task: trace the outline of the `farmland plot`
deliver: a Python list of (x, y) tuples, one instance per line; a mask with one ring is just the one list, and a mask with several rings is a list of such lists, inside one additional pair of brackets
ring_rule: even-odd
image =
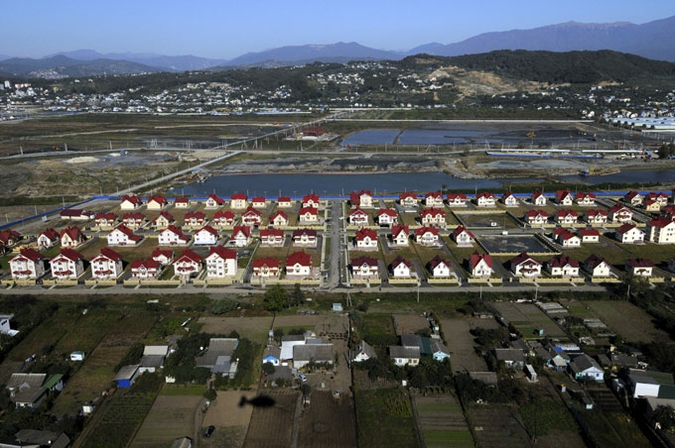
[(351, 396), (344, 394), (337, 398), (333, 397), (330, 391), (313, 391), (310, 396), (310, 406), (303, 411), (299, 430), (298, 448), (305, 448), (321, 447), (326, 448), (350, 448), (356, 446), (356, 432), (354, 406)]
[(474, 442), (460, 405), (454, 396), (448, 394), (436, 396), (414, 396), (414, 403), (418, 426), (423, 436), (426, 447), (430, 448), (461, 447), (474, 447)]
[(557, 324), (535, 305), (530, 303), (499, 302), (494, 304), (495, 308), (499, 311), (500, 315), (520, 331), (524, 339), (537, 339), (541, 336), (534, 330), (543, 328), (545, 336), (561, 338), (567, 336), (564, 332)]
[(194, 433), (194, 419), (195, 411), (201, 400), (202, 396), (159, 396), (155, 401), (149, 413), (135, 437), (130, 448), (152, 448), (160, 446), (169, 446), (177, 437), (190, 436)]
[(646, 312), (629, 302), (616, 300), (616, 301), (584, 301), (599, 317), (604, 322), (615, 332), (628, 342), (634, 343), (639, 341), (646, 342), (669, 342), (670, 338), (667, 333), (656, 328), (652, 322), (652, 319)]
[(468, 372), (479, 371), (487, 371), (487, 365), (483, 357), (476, 353), (474, 347), (474, 337), (469, 331), (476, 327), (489, 328), (495, 328), (499, 325), (492, 319), (467, 318), (441, 319), (441, 327), (448, 343), (448, 347), (451, 353), (451, 362), (454, 371)]
[(471, 407), (468, 412), (468, 419), (473, 427), (474, 433), (478, 447), (491, 448), (489, 447), (512, 448), (520, 448), (533, 446), (529, 436), (522, 425), (521, 420), (516, 408), (510, 405), (493, 405), (480, 405)]
[(221, 334), (228, 334), (234, 330), (238, 332), (242, 338), (247, 338), (256, 343), (264, 344), (267, 339), (269, 329), (271, 328), (273, 317), (201, 317), (198, 322), (204, 324), (201, 331), (206, 333)]
[(292, 434), (295, 419), (296, 409), (298, 405), (300, 394), (299, 392), (286, 390), (274, 391), (269, 394), (276, 402), (274, 406), (265, 408), (259, 407), (254, 409), (244, 443), (244, 448), (285, 448), (291, 446)]

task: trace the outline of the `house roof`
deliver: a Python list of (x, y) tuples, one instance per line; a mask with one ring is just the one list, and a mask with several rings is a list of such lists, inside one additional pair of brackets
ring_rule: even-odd
[(57, 238), (59, 234), (54, 228), (48, 228), (41, 232), (38, 237), (43, 236), (43, 235), (49, 239), (49, 240), (53, 240)]
[(260, 237), (262, 238), (277, 237), (283, 237), (285, 234), (284, 230), (277, 228), (272, 228), (268, 229), (261, 229), (260, 232)]
[(461, 225), (458, 225), (452, 233), (455, 238), (460, 235), (460, 234), (465, 233), (470, 236), (470, 237), (475, 239), (475, 237), (473, 233), (468, 230), (465, 226)]
[(312, 360), (318, 363), (325, 362), (333, 362), (334, 358), (333, 353), (333, 344), (301, 344), (293, 346), (293, 361), (310, 361)]
[(203, 220), (207, 217), (206, 216), (203, 212), (199, 211), (189, 211), (191, 212), (187, 212), (184, 216), (184, 221), (188, 221), (193, 219), (199, 221), (199, 220)]
[(290, 202), (291, 200), (292, 199), (288, 196), (279, 196), (277, 200), (277, 202)]
[(173, 264), (177, 264), (187, 262), (197, 263), (201, 263), (202, 259), (201, 256), (189, 249), (184, 249), (179, 257), (175, 260)]
[(121, 260), (123, 258), (120, 254), (113, 250), (108, 247), (105, 247), (100, 249), (100, 255), (94, 258), (96, 258), (103, 257), (113, 261)]
[(220, 210), (222, 211), (217, 211), (214, 215), (214, 219), (222, 219), (220, 218), (229, 219), (233, 219), (237, 216), (236, 215), (235, 213), (229, 210), (224, 211)]
[(153, 251), (151, 255), (152, 258), (158, 258), (163, 257), (169, 259), (173, 258), (173, 251), (169, 249), (162, 249), (158, 247), (156, 247)]
[(127, 365), (120, 368), (113, 380), (114, 381), (130, 380), (136, 373), (140, 365), (138, 364), (134, 364), (132, 365)]
[(222, 246), (211, 246), (209, 250), (209, 255), (205, 258), (208, 258), (215, 254), (216, 255), (223, 259), (236, 259), (237, 255), (236, 251), (231, 249), (226, 248)]
[(474, 252), (471, 256), (469, 260), (469, 262), (471, 269), (475, 268), (481, 261), (483, 261), (489, 266), (487, 267), (492, 267), (493, 265), (492, 256), (488, 254), (481, 254), (477, 252)]
[(95, 215), (94, 219), (97, 220), (108, 220), (113, 221), (117, 219), (117, 215), (115, 213), (111, 212), (100, 212)]
[(278, 360), (280, 359), (281, 353), (281, 348), (277, 346), (273, 345), (267, 345), (264, 351), (263, 352), (262, 359), (264, 360), (267, 358), (272, 357)]
[(397, 256), (392, 262), (391, 265), (394, 270), (397, 267), (402, 264), (409, 268), (412, 266), (412, 263), (401, 256)]
[(392, 227), (392, 234), (393, 238), (396, 238), (402, 231), (407, 237), (410, 233), (409, 226), (403, 225), (395, 225), (393, 226)]
[(434, 216), (440, 216), (438, 215), (445, 217), (445, 213), (443, 210), (434, 208), (433, 207), (431, 208), (426, 208), (419, 214), (423, 217), (430, 216), (436, 217)]
[(299, 264), (302, 266), (311, 266), (311, 255), (307, 253), (303, 251), (298, 251), (291, 254), (287, 256), (286, 261), (286, 266), (293, 266)]
[(522, 349), (501, 348), (495, 348), (494, 350), (495, 356), (498, 361), (502, 361), (523, 362), (524, 360), (524, 354)]
[(415, 234), (416, 236), (421, 237), (427, 233), (430, 233), (434, 235), (438, 235), (439, 234), (439, 230), (435, 228), (431, 227), (423, 226), (425, 227), (420, 227), (415, 230)]
[(602, 371), (602, 367), (592, 358), (586, 354), (582, 354), (573, 358), (569, 365), (570, 370), (575, 374), (582, 373), (590, 369), (597, 369)]
[(588, 265), (589, 267), (594, 268), (601, 264), (601, 263), (605, 263), (606, 265), (610, 265), (609, 264), (606, 259), (602, 258), (595, 254), (591, 254), (584, 262), (584, 264)]
[(126, 221), (132, 220), (137, 221), (141, 221), (145, 219), (145, 215), (140, 212), (130, 212), (123, 215), (122, 219)]
[(397, 213), (396, 210), (389, 208), (382, 208), (378, 210), (377, 215), (378, 217), (384, 215), (386, 215), (393, 218), (393, 217), (397, 217)]
[(420, 350), (419, 346), (410, 346), (406, 347), (402, 346), (388, 346), (389, 353), (391, 358), (412, 359), (420, 359)]
[(140, 198), (136, 196), (132, 195), (128, 196), (124, 196), (121, 201), (121, 203), (128, 202), (133, 203), (131, 204), (137, 205), (141, 203), (142, 202)]
[(189, 198), (184, 196), (182, 197), (175, 198), (174, 203), (175, 204), (185, 204), (189, 203)]
[(310, 213), (308, 214), (314, 215), (318, 215), (318, 209), (310, 206), (304, 206), (306, 207), (302, 207), (299, 211), (299, 215), (304, 215)]
[(235, 200), (242, 200), (246, 201), (248, 198), (249, 197), (245, 194), (241, 193), (236, 193), (232, 195), (231, 195), (230, 199), (234, 201)]
[(450, 266), (450, 263), (439, 255), (436, 255), (434, 258), (429, 261), (429, 265), (431, 269), (432, 270), (436, 268), (438, 266), (442, 264), (448, 267)]
[(641, 230), (635, 225), (628, 223), (621, 226), (617, 229), (617, 233), (621, 234), (625, 234), (634, 230), (636, 230), (641, 233), (645, 233)]
[(253, 216), (260, 217), (262, 216), (262, 212), (261, 212), (252, 206), (248, 206), (245, 212), (243, 212), (242, 216)]
[(131, 269), (134, 270), (143, 267), (148, 270), (154, 270), (158, 269), (160, 265), (159, 261), (152, 259), (147, 259), (143, 260), (135, 260), (131, 262)]
[(232, 235), (235, 237), (239, 234), (243, 234), (246, 238), (250, 238), (251, 228), (247, 226), (234, 226)]
[(281, 217), (285, 220), (288, 220), (288, 216), (285, 212), (281, 210), (277, 210), (270, 218), (270, 221), (274, 221), (277, 217)]
[(515, 257), (511, 260), (511, 263), (515, 265), (519, 265), (524, 263), (530, 261), (538, 265), (541, 265), (541, 263), (529, 256), (526, 252), (522, 252), (521, 254)]
[(161, 211), (157, 217), (157, 218), (154, 219), (153, 222), (156, 222), (162, 218), (169, 222), (175, 221), (172, 215), (169, 212), (165, 211)]
[(649, 267), (653, 268), (655, 266), (653, 261), (649, 259), (641, 258), (634, 258), (636, 259), (631, 259), (627, 260), (626, 264), (631, 267), (636, 268), (644, 268)]
[(358, 206), (356, 208), (349, 213), (349, 217), (358, 216), (369, 216), (368, 213), (363, 210)]
[(266, 257), (262, 258), (254, 259), (252, 263), (253, 268), (261, 268), (265, 266), (278, 269), (280, 265), (280, 261), (274, 258), (269, 257)]
[(300, 237), (304, 235), (308, 236), (309, 237), (316, 237), (318, 232), (314, 229), (301, 228), (303, 229), (297, 229), (293, 230), (292, 235), (293, 238)]
[(70, 248), (61, 248), (60, 250), (60, 254), (50, 260), (54, 261), (59, 258), (63, 257), (71, 261), (76, 261), (84, 258), (83, 257), (82, 255), (76, 251)]
[(196, 232), (198, 234), (202, 232), (205, 232), (217, 237), (218, 235), (218, 231), (212, 227), (208, 225), (207, 225), (203, 227)]
[(364, 340), (362, 340), (356, 345), (355, 352), (357, 354), (362, 352), (365, 354), (370, 358), (377, 358), (377, 355), (374, 348)]
[(109, 232), (112, 233), (118, 231), (127, 236), (127, 237), (131, 237), (134, 236), (133, 231), (129, 228), (123, 224), (120, 224), (112, 230)]
[(583, 229), (579, 229), (578, 228), (577, 233), (582, 236), (599, 236), (600, 232), (596, 229), (592, 228), (585, 228)]
[(369, 238), (372, 240), (376, 240), (377, 238), (377, 231), (373, 229), (365, 228), (360, 228), (360, 229), (356, 231), (356, 239), (357, 241), (361, 241), (365, 239), (365, 238)]
[(22, 387), (38, 388), (42, 386), (47, 376), (47, 373), (13, 373), (10, 378), (5, 387), (10, 390)]
[(577, 268), (579, 267), (579, 262), (575, 259), (568, 256), (560, 255), (553, 257), (549, 262), (550, 267), (557, 267), (561, 268), (569, 265), (570, 267)]
[(302, 200), (303, 204), (312, 201), (310, 202), (318, 203), (320, 199), (318, 195), (311, 193), (313, 194), (310, 194), (303, 196)]
[(60, 237), (63, 238), (66, 234), (71, 240), (76, 241), (82, 238), (83, 236), (82, 232), (81, 231), (78, 227), (74, 226), (72, 227), (67, 227), (61, 230), (60, 233)]
[(370, 257), (364, 256), (360, 256), (362, 257), (355, 258), (351, 260), (351, 263), (353, 267), (367, 265), (370, 267), (378, 267), (379, 264), (377, 259)]
[(23, 257), (33, 262), (36, 262), (44, 258), (42, 254), (34, 249), (27, 247), (22, 247), (19, 255), (18, 255), (11, 259), (14, 260), (20, 257)]
[(399, 194), (399, 198), (400, 200), (409, 199), (414, 199), (416, 202), (418, 199), (418, 197), (416, 193), (412, 192), (405, 192)]
[(218, 204), (220, 205), (224, 204), (225, 201), (221, 198), (215, 194), (210, 194), (208, 198), (209, 200), (214, 201)]

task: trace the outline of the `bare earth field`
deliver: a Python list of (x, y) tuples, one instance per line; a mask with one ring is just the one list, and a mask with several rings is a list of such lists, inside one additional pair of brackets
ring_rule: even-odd
[(216, 400), (211, 405), (203, 417), (200, 433), (210, 425), (214, 425), (216, 429), (212, 437), (208, 438), (201, 437), (201, 442), (199, 446), (206, 448), (226, 447), (231, 448), (239, 448), (243, 446), (244, 440), (251, 418), (253, 411), (253, 406), (238, 407), (241, 396), (245, 396), (248, 400), (256, 395), (252, 392), (228, 391), (220, 391)]
[(468, 420), (473, 427), (476, 438), (477, 446), (487, 448), (493, 447), (508, 448), (520, 448), (533, 446), (527, 433), (520, 423), (521, 419), (516, 408), (510, 405), (493, 405), (488, 404), (482, 405), (472, 406), (469, 410)]
[(285, 390), (273, 391), (269, 395), (277, 401), (273, 407), (266, 408), (258, 407), (254, 409), (249, 427), (244, 443), (244, 448), (286, 448), (291, 446), (293, 429), (296, 411), (296, 406), (300, 406), (299, 401), (300, 393), (295, 391)]
[(460, 372), (487, 371), (487, 366), (485, 360), (474, 351), (474, 336), (470, 334), (470, 330), (476, 327), (490, 329), (499, 326), (493, 319), (467, 318), (456, 318), (454, 319), (445, 319), (441, 320), (441, 327), (448, 343), (448, 347), (451, 353), (451, 362), (454, 372)]
[(309, 408), (303, 410), (300, 423), (298, 443), (298, 448), (312, 448), (316, 447), (331, 448), (349, 448), (357, 446), (356, 441), (356, 432), (354, 406), (351, 396), (343, 395), (339, 398), (334, 398), (330, 392), (313, 391), (310, 396), (310, 403)]
[(151, 448), (168, 446), (178, 437), (187, 436), (191, 437), (194, 432), (194, 419), (195, 411), (202, 400), (202, 396), (159, 396), (155, 401), (152, 408), (135, 437), (130, 447), (135, 448)]

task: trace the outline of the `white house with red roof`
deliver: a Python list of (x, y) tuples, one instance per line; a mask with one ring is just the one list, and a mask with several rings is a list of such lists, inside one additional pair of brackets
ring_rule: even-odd
[(644, 198), (644, 196), (637, 191), (635, 190), (631, 190), (623, 196), (623, 201), (633, 206), (637, 206), (642, 205)]
[(9, 264), (11, 275), (14, 280), (28, 280), (37, 279), (43, 276), (47, 271), (45, 259), (41, 253), (29, 247), (22, 247), (20, 253), (9, 260)]
[(289, 217), (283, 210), (278, 210), (270, 217), (269, 221), (270, 225), (278, 228), (283, 227), (287, 227), (289, 224)]
[(576, 201), (578, 205), (583, 206), (595, 206), (596, 195), (594, 193), (590, 192), (579, 192), (576, 196)]
[(134, 279), (143, 280), (152, 279), (156, 279), (160, 274), (162, 269), (162, 265), (158, 261), (151, 259), (144, 260), (136, 260), (132, 261), (130, 266), (131, 276)]
[(214, 193), (211, 193), (205, 202), (205, 209), (209, 209), (211, 210), (219, 208), (225, 205), (225, 200), (218, 196)]
[(624, 224), (617, 229), (615, 235), (617, 240), (624, 244), (634, 244), (643, 243), (645, 236), (645, 232), (640, 229), (634, 224)]
[(250, 205), (242, 215), (242, 224), (251, 227), (255, 227), (259, 226), (262, 222), (262, 212), (256, 209), (251, 206)]
[(667, 218), (663, 216), (649, 221), (647, 225), (646, 231), (649, 241), (659, 244), (675, 244), (675, 223), (672, 218)]
[(234, 226), (233, 228), (232, 237), (230, 241), (234, 241), (234, 246), (239, 247), (245, 247), (249, 245), (251, 241), (251, 228), (247, 226)]
[(554, 277), (560, 277), (569, 278), (578, 277), (580, 268), (579, 262), (575, 259), (564, 255), (557, 255), (550, 260), (547, 264), (548, 272)]
[(36, 242), (38, 248), (49, 248), (53, 246), (58, 243), (59, 243), (60, 239), (59, 233), (53, 228), (47, 228), (38, 235)]
[(184, 197), (178, 197), (174, 199), (174, 207), (180, 209), (185, 209), (190, 207), (191, 203), (190, 204), (190, 200), (188, 197), (182, 196)]
[(449, 207), (466, 207), (468, 200), (466, 194), (462, 193), (448, 193), (447, 198), (447, 203)]
[(562, 228), (556, 228), (553, 232), (557, 243), (566, 248), (579, 247), (581, 246), (581, 238), (575, 233), (566, 229)]
[(570, 190), (557, 190), (556, 193), (556, 202), (560, 205), (566, 206), (570, 206), (574, 204), (574, 199), (572, 194)]
[(504, 205), (508, 207), (517, 207), (519, 204), (519, 202), (515, 195), (510, 191), (507, 191), (502, 195), (501, 200)]
[(471, 232), (463, 225), (458, 225), (454, 230), (451, 235), (452, 238), (458, 246), (470, 246), (474, 244), (476, 240), (475, 235)]
[(252, 198), (251, 202), (251, 206), (257, 209), (265, 209), (267, 206), (266, 198), (263, 196), (257, 196)]
[(618, 203), (609, 209), (609, 213), (611, 217), (612, 222), (623, 223), (627, 223), (631, 221), (633, 216), (633, 211), (629, 208)]
[(523, 252), (511, 260), (511, 270), (515, 276), (529, 278), (537, 277), (541, 275), (542, 267), (541, 263), (528, 255), (526, 252)]
[(312, 268), (311, 263), (311, 255), (303, 251), (294, 252), (287, 256), (285, 270), (286, 268), (286, 275), (296, 278), (306, 278), (310, 277)]
[(133, 195), (125, 196), (121, 199), (120, 206), (120, 210), (134, 210), (139, 208), (142, 204), (142, 200), (138, 197)]
[(435, 246), (439, 245), (440, 238), (439, 237), (439, 230), (433, 227), (423, 226), (415, 229), (415, 241), (419, 244), (425, 246)]
[(401, 256), (397, 256), (392, 262), (390, 266), (391, 271), (394, 278), (411, 278), (411, 271), (412, 263)]
[(607, 210), (601, 209), (593, 209), (585, 211), (586, 222), (593, 226), (604, 226), (608, 221), (608, 214)]
[(581, 239), (582, 244), (589, 243), (599, 243), (600, 233), (597, 229), (593, 228), (585, 228), (583, 229), (578, 229), (577, 234)]
[(108, 233), (107, 237), (107, 241), (109, 246), (135, 246), (139, 244), (143, 239), (143, 237), (139, 235), (135, 235), (134, 232), (123, 224), (120, 224), (115, 228)]
[(667, 194), (662, 192), (649, 192), (646, 199), (648, 199), (653, 200), (657, 202), (663, 207), (667, 206), (668, 204), (669, 198)]
[(152, 196), (148, 198), (147, 205), (147, 209), (150, 210), (161, 210), (168, 206), (168, 201), (165, 197), (161, 196)]
[(152, 225), (155, 229), (159, 230), (168, 228), (168, 227), (173, 225), (175, 222), (174, 218), (169, 212), (165, 211), (161, 211), (159, 215), (152, 221)]
[(0, 230), (0, 249), (4, 247), (6, 249), (14, 247), (22, 238), (21, 234), (17, 231), (12, 229), (7, 229), (3, 230)]
[(365, 228), (361, 228), (356, 231), (356, 234), (354, 244), (358, 249), (367, 250), (377, 250), (378, 244), (378, 239), (377, 230)]
[(123, 215), (122, 219), (122, 223), (127, 227), (133, 230), (137, 230), (141, 228), (145, 224), (146, 220), (145, 215), (139, 212), (130, 212)]
[(299, 212), (299, 223), (308, 225), (313, 224), (318, 224), (318, 207), (308, 206), (307, 207), (303, 206)]
[(497, 202), (495, 195), (489, 192), (482, 192), (476, 195), (475, 202), (478, 207), (495, 207)]
[(246, 209), (247, 207), (248, 197), (246, 194), (240, 193), (236, 193), (230, 196), (230, 205), (231, 209)]
[(438, 191), (434, 192), (429, 192), (425, 194), (424, 199), (424, 203), (426, 207), (434, 208), (435, 207), (443, 207), (444, 203), (443, 196), (441, 192)]
[(477, 278), (488, 278), (492, 275), (493, 271), (493, 263), (492, 256), (488, 254), (481, 254), (477, 252), (474, 252), (469, 259), (469, 268), (471, 272), (472, 277)]
[(436, 255), (433, 259), (428, 262), (428, 268), (434, 278), (447, 278), (451, 276), (451, 263), (447, 260), (439, 255)]
[(636, 277), (650, 278), (653, 274), (653, 271), (655, 266), (652, 260), (643, 258), (636, 258), (634, 259), (630, 259), (626, 261), (626, 271)]
[(274, 258), (268, 257), (260, 258), (252, 260), (252, 274), (254, 278), (278, 278), (280, 274), (280, 261)]
[(158, 246), (187, 246), (191, 241), (191, 236), (187, 234), (183, 233), (182, 229), (175, 226), (171, 225), (163, 230), (159, 232), (158, 239)]
[(415, 207), (418, 205), (419, 201), (417, 194), (413, 192), (405, 192), (400, 194), (399, 195), (399, 202), (402, 207)]
[(174, 252), (170, 249), (161, 249), (160, 247), (156, 247), (153, 251), (151, 255), (151, 259), (158, 262), (163, 266), (167, 266), (173, 262), (174, 258)]
[(539, 190), (535, 190), (531, 196), (530, 201), (534, 206), (542, 207), (547, 205), (548, 200), (546, 196), (540, 191)]
[(285, 234), (284, 230), (276, 228), (270, 228), (266, 229), (260, 229), (260, 240), (262, 245), (265, 246), (280, 247), (284, 245), (285, 238)]
[(357, 225), (359, 226), (368, 225), (369, 221), (369, 214), (357, 206), (355, 209), (351, 210), (348, 216), (348, 221), (350, 225)]
[(277, 207), (282, 208), (289, 208), (293, 207), (292, 199), (288, 196), (279, 196), (277, 200)]
[(93, 219), (96, 213), (80, 209), (64, 209), (59, 214), (61, 219), (65, 221), (87, 221)]
[(561, 225), (574, 225), (578, 223), (578, 214), (575, 210), (567, 209), (557, 210), (554, 216), (557, 223)]
[(237, 270), (237, 252), (234, 250), (226, 248), (222, 246), (211, 246), (208, 254), (205, 259), (207, 275), (206, 273), (207, 278), (223, 278), (236, 276)]
[(292, 235), (293, 244), (297, 246), (306, 247), (316, 247), (318, 242), (317, 231), (313, 229), (302, 228), (293, 230)]
[(395, 209), (389, 208), (380, 208), (377, 213), (377, 221), (380, 226), (387, 226), (392, 227), (390, 226), (398, 224), (398, 215)]
[(350, 202), (353, 207), (373, 208), (373, 198), (372, 194), (370, 190), (362, 190), (359, 192), (352, 192), (350, 195)]
[(304, 208), (308, 207), (318, 209), (320, 205), (320, 200), (319, 196), (313, 193), (303, 196), (302, 201), (302, 208)]
[(525, 222), (531, 226), (540, 225), (544, 225), (548, 223), (549, 216), (547, 211), (542, 209), (531, 209), (526, 212), (524, 218)]
[(194, 237), (194, 245), (216, 245), (219, 239), (218, 231), (214, 228), (208, 225), (207, 225), (195, 232)]
[(446, 224), (446, 215), (444, 210), (435, 208), (426, 208), (420, 213), (421, 223), (424, 226), (433, 226), (445, 228)]
[(602, 277), (607, 277), (611, 275), (611, 265), (605, 259), (594, 254), (592, 254), (584, 261), (582, 266), (593, 278)]
[(109, 248), (106, 247), (101, 249), (99, 254), (90, 260), (92, 278), (99, 280), (115, 280), (122, 274), (124, 270), (122, 257), (120, 254)]
[(188, 249), (182, 251), (180, 256), (173, 261), (174, 274), (184, 280), (189, 278), (198, 276), (202, 269), (202, 258), (196, 253)]
[(95, 226), (102, 230), (109, 230), (115, 227), (117, 223), (118, 217), (115, 213), (109, 212), (100, 212), (95, 215), (94, 220)]
[(60, 238), (61, 246), (65, 248), (74, 248), (79, 246), (85, 242), (86, 238), (82, 231), (77, 227), (66, 227), (60, 231)]
[(395, 245), (400, 246), (408, 246), (409, 244), (410, 231), (409, 226), (401, 225), (393, 225), (392, 228), (392, 240)]
[(184, 227), (193, 229), (202, 227), (208, 223), (208, 219), (204, 213), (200, 211), (191, 211), (184, 214)]
[(370, 257), (365, 256), (361, 256), (351, 260), (351, 264), (352, 276), (357, 279), (375, 279), (379, 278), (379, 263), (377, 259)]
[(233, 226), (237, 218), (237, 215), (231, 211), (227, 210), (228, 211), (217, 211), (214, 215), (213, 221), (213, 225), (220, 228), (229, 227)]
[(662, 206), (658, 201), (650, 199), (645, 199), (644, 204), (644, 210), (649, 213), (658, 213), (662, 210)]
[(84, 273), (84, 258), (81, 254), (70, 248), (61, 248), (60, 253), (51, 259), (50, 261), (52, 276), (58, 280), (75, 280)]

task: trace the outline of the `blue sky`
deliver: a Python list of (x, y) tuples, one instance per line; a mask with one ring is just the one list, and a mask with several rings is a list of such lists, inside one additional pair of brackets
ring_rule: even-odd
[(389, 50), (406, 50), (429, 42), (454, 43), (485, 32), (525, 29), (571, 21), (588, 23), (629, 22), (641, 24), (675, 15), (675, 1), (643, 0), (638, 3), (624, 0), (607, 1), (569, 0), (562, 2), (543, 0), (478, 0), (463, 2), (448, 0), (359, 0), (324, 1), (212, 0), (164, 0), (160, 1), (132, 0), (24, 0), (5, 2), (0, 15), (0, 54), (22, 57), (39, 57), (60, 51), (91, 49), (101, 52), (149, 52), (170, 55), (191, 54), (204, 57), (231, 59), (242, 54), (288, 45), (325, 44), (354, 41), (373, 48)]

